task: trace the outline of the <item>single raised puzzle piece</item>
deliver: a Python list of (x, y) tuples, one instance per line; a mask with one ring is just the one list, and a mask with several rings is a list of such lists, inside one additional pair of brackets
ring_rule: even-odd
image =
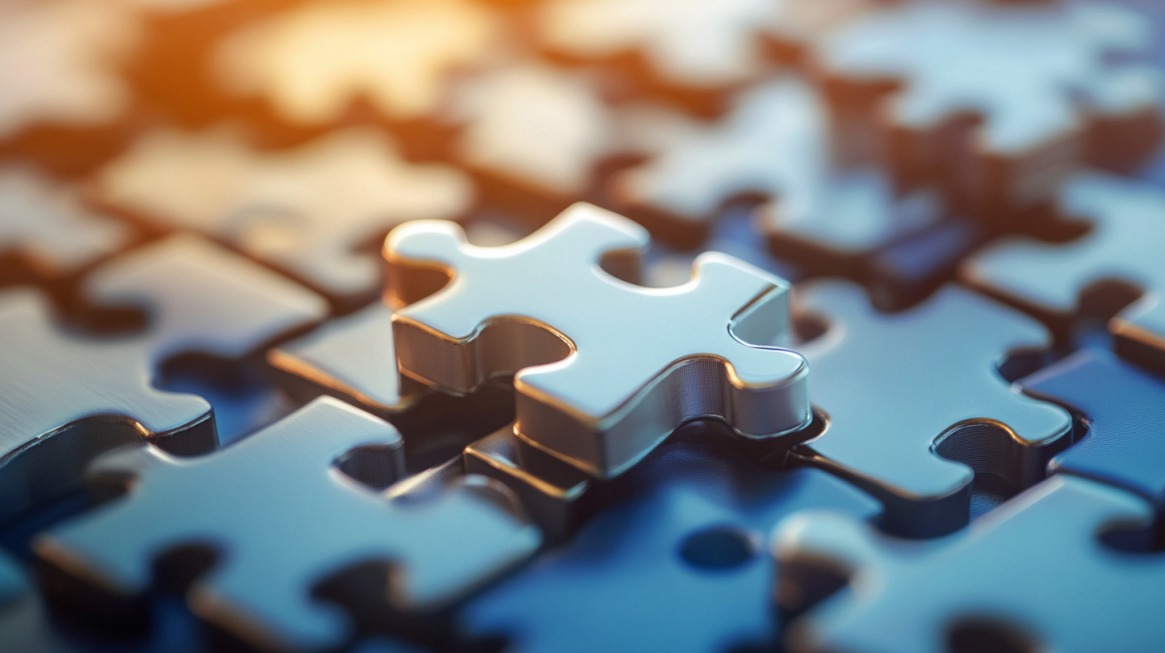
[(877, 514), (878, 503), (849, 485), (818, 470), (771, 471), (739, 456), (724, 453), (723, 447), (713, 442), (668, 443), (619, 481), (619, 494), (567, 544), (541, 556), (538, 560), (467, 604), (461, 611), (461, 629), (468, 638), (504, 637), (513, 653), (579, 653), (597, 651), (653, 651), (690, 652), (726, 651), (745, 643), (774, 641), (770, 602), (773, 566), (763, 549), (764, 537), (784, 516), (809, 508), (831, 509), (861, 519)]
[[(379, 271), (371, 244), (398, 223), (414, 218), (455, 219), (470, 209), (474, 192), (469, 180), (453, 169), (442, 165), (412, 165), (400, 159), (390, 141), (378, 131), (351, 129), (330, 134), (293, 150), (264, 152), (252, 149), (236, 133), (224, 130), (195, 134), (155, 131), (101, 173), (96, 190), (102, 202), (142, 219), (180, 229), (191, 229), (215, 236), (317, 288), (346, 306), (371, 297), (380, 288)], [(360, 246), (369, 246), (369, 255), (360, 255)]]
[(781, 253), (820, 266), (823, 256), (851, 269), (858, 267), (857, 261), (899, 240), (934, 226), (943, 215), (940, 200), (931, 192), (915, 191), (898, 197), (886, 179), (871, 169), (838, 169), (831, 164), (831, 147), (827, 114), (816, 92), (806, 83), (791, 76), (765, 83), (739, 96), (725, 121), (711, 125), (674, 122), (669, 134), (657, 136), (656, 153), (642, 164), (622, 171), (609, 184), (614, 204), (644, 218), (670, 240), (691, 245), (703, 238), (712, 222), (731, 200), (749, 197), (768, 201), (759, 209), (759, 226)]
[(997, 369), (1009, 353), (1048, 346), (1048, 333), (1031, 319), (952, 285), (914, 309), (894, 314), (879, 314), (859, 287), (839, 281), (804, 284), (793, 294), (797, 314), (825, 320), (825, 331), (814, 340), (798, 346), (812, 370), (811, 401), (828, 416), (828, 427), (822, 436), (793, 450), (793, 456), (839, 474), (877, 496), (885, 504), (884, 528), (906, 536), (934, 536), (967, 524), (974, 473), (985, 473), (1004, 479), (1012, 488), (1023, 488), (1043, 479), (1048, 460), (1071, 441), (1072, 419), (1062, 408), (1024, 396), (1009, 388)]
[[(349, 634), (341, 610), (314, 597), (313, 589), (359, 565), (384, 562), (390, 572), (347, 574), (340, 583), (363, 595), (363, 586), (383, 584), (384, 609), (409, 612), (438, 610), (533, 554), (541, 539), (508, 494), (479, 477), (467, 477), (428, 496), (386, 498), (335, 473), (333, 466), (352, 451), (400, 447), (400, 437), (389, 424), (329, 397), (314, 402), (280, 422), (217, 453), (194, 459), (177, 459), (152, 447), (116, 452), (95, 462), (91, 473), (126, 488), (128, 494), (47, 532), (33, 543), (37, 555), (59, 575), (56, 587), (80, 587), (89, 594), (64, 591), (60, 599), (81, 601), (88, 611), (116, 610), (147, 592), (155, 560), (167, 553), (176, 565), (205, 570), (205, 553), (213, 554), (219, 563), (193, 581), (186, 597), (196, 616), (257, 648), (307, 650), (339, 646)], [(333, 584), (328, 594), (344, 593)]]
[(1047, 201), (1065, 175), (1081, 164), (1086, 140), (1098, 129), (1097, 116), (1116, 124), (1125, 118), (1138, 126), (1146, 114), (1155, 114), (1159, 93), (1158, 79), (1150, 67), (1115, 55), (1146, 54), (1152, 41), (1151, 25), (1142, 17), (1113, 3), (1054, 1), (1022, 3), (984, 0), (910, 1), (887, 6), (834, 31), (817, 49), (816, 58), (828, 84), (844, 89), (836, 95), (842, 111), (868, 112), (870, 89), (891, 89), (880, 119), (892, 138), (891, 155), (897, 172), (909, 183), (931, 179), (941, 170), (962, 196), (989, 209), (1023, 207)]
[(74, 273), (113, 253), (128, 241), (131, 233), (126, 226), (85, 207), (68, 187), (51, 181), (31, 168), (9, 166), (0, 169), (0, 256), (12, 257), (22, 266), (30, 267), (43, 277), (57, 278)]
[(1155, 650), (1165, 638), (1165, 627), (1156, 608), (1165, 597), (1165, 559), (1158, 553), (1117, 551), (1103, 543), (1102, 535), (1116, 529), (1129, 532), (1152, 524), (1153, 508), (1137, 496), (1080, 477), (1058, 476), (1040, 484), (954, 536), (935, 542), (906, 542), (878, 534), (870, 526), (839, 515), (807, 511), (782, 523), (774, 536), (773, 551), (778, 567), (776, 599), (783, 612), (797, 614), (848, 576), (849, 583), (794, 621), (790, 629), (792, 652), (809, 653), (822, 651), (918, 653), (953, 650), (1044, 650), (1065, 653)]
[(138, 34), (133, 12), (115, 3), (110, 6), (85, 0), (11, 0), (0, 5), (0, 84), (5, 96), (0, 105), (0, 140), (5, 140), (34, 125), (96, 126), (113, 121), (127, 108), (130, 92), (117, 74), (118, 61), (127, 55)]
[(797, 43), (819, 37), (870, 3), (863, 0), (690, 0), (678, 3), (665, 0), (552, 0), (537, 13), (536, 27), (541, 45), (553, 53), (588, 61), (617, 59), (630, 53), (641, 58), (653, 77), (674, 88), (698, 91), (716, 91), (731, 88), (757, 78), (766, 71), (765, 39), (775, 39), (785, 43)]
[[(599, 477), (616, 476), (641, 458), (682, 423), (699, 418), (720, 418), (739, 435), (750, 439), (780, 439), (810, 423), (804, 358), (790, 350), (744, 343), (776, 344), (789, 335), (785, 282), (723, 254), (709, 253), (696, 258), (693, 280), (676, 288), (648, 289), (620, 279), (600, 267), (601, 260), (627, 277), (638, 274), (639, 260), (649, 241), (646, 232), (635, 223), (593, 206), (578, 203), (527, 239), (506, 247), (484, 248), (470, 245), (458, 225), (445, 222), (415, 222), (396, 228), (385, 241), (390, 300), (401, 307), (392, 319), (401, 372), (440, 390), (465, 394), (496, 376), (514, 373), (519, 437)], [(452, 280), (442, 289), (437, 276)]]
[(326, 124), (342, 118), (356, 100), (365, 99), (388, 120), (407, 122), (426, 118), (439, 108), (450, 74), (479, 62), (500, 46), (501, 35), (499, 22), (487, 9), (466, 0), (344, 0), (306, 3), (248, 27), (223, 41), (214, 57), (216, 73), (226, 92), (242, 98), (263, 97), (281, 117), (294, 124)]
[(278, 336), (321, 319), (325, 311), (323, 300), (259, 267), (210, 244), (188, 237), (174, 237), (126, 255), (91, 272), (83, 288), (88, 299), (101, 303), (145, 310), (149, 324), (143, 333), (115, 338), (88, 339), (57, 324), (44, 300), (29, 291), (7, 292), (0, 303), (0, 333), (6, 345), (0, 351), (0, 367), (6, 370), (0, 401), (0, 522), (77, 482), (89, 459), (116, 446), (145, 439), (175, 453), (188, 454), (214, 449), (217, 441), (209, 403), (198, 397), (159, 391), (150, 382), (163, 362), (178, 354), (192, 352), (226, 358), (240, 358)]
[[(1161, 305), (1160, 293), (1165, 292), (1165, 266), (1161, 261), (1160, 243), (1165, 242), (1165, 192), (1147, 183), (1096, 173), (1078, 176), (1065, 186), (1060, 202), (1062, 213), (1087, 220), (1092, 228), (1084, 235), (1068, 243), (1054, 244), (1025, 239), (1002, 242), (976, 255), (965, 267), (964, 276), (971, 284), (1062, 326), (1070, 322), (1085, 303), (1120, 312), (1109, 322), (1109, 329), (1116, 338), (1117, 351), (1148, 366), (1165, 370), (1165, 306)], [(1143, 293), (1141, 298), (1129, 307), (1111, 306), (1111, 298), (1127, 298), (1128, 292), (1112, 292), (1132, 285)]]
[(1124, 363), (1103, 351), (1085, 349), (1019, 382), (1025, 393), (1038, 398), (1059, 403), (1082, 414), (1089, 424), (1086, 437), (1052, 460), (1050, 469), (1056, 472), (1078, 474), (1139, 493), (1162, 509), (1165, 505), (1165, 380)]
[[(532, 197), (540, 198), (556, 212), (581, 197), (589, 196), (595, 183), (596, 167), (605, 159), (628, 147), (636, 134), (623, 134), (616, 113), (603, 102), (598, 77), (582, 73), (559, 71), (544, 65), (526, 63), (498, 68), (466, 79), (456, 86), (445, 120), (460, 127), (453, 145), (453, 158), (485, 179), (486, 193), (499, 196), (507, 205), (530, 206)], [(544, 216), (546, 206), (538, 206), (532, 210)]]

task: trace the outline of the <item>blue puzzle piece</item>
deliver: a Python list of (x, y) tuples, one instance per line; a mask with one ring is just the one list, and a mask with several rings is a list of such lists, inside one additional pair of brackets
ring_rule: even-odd
[(526, 570), (466, 605), (463, 624), (470, 635), (509, 637), (514, 653), (591, 653), (595, 651), (630, 651), (707, 652), (771, 638), (773, 626), (769, 601), (774, 570), (761, 548), (765, 531), (788, 514), (811, 507), (825, 507), (865, 519), (877, 512), (877, 503), (839, 480), (813, 469), (776, 472), (724, 454), (722, 445), (685, 442), (670, 445), (632, 471), (622, 501), (605, 509), (564, 548), (549, 553)]
[(1159, 510), (1165, 508), (1165, 380), (1140, 370), (1103, 351), (1085, 349), (1020, 382), (1026, 393), (1039, 398), (1057, 402), (1084, 415), (1090, 421), (1087, 437), (1053, 459), (1049, 467), (1055, 471), (1082, 475), (1137, 492), (1156, 504)]

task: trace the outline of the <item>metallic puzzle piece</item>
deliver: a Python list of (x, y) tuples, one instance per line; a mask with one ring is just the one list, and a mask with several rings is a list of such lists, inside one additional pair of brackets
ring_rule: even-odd
[(0, 333), (6, 345), (0, 349), (0, 367), (7, 370), (0, 393), (0, 521), (76, 482), (87, 462), (99, 453), (143, 437), (174, 453), (188, 454), (212, 450), (217, 442), (209, 403), (198, 397), (161, 392), (151, 384), (160, 365), (174, 355), (192, 352), (236, 360), (283, 334), (323, 318), (325, 307), (322, 299), (243, 259), (192, 236), (176, 236), (125, 255), (100, 267), (87, 278), (83, 289), (90, 300), (107, 305), (129, 306), (146, 311), (149, 323), (144, 333), (115, 338), (87, 339), (56, 324), (43, 300), (31, 291), (10, 291), (0, 302)]
[(1054, 458), (1049, 469), (1055, 472), (1077, 474), (1138, 493), (1162, 509), (1165, 505), (1165, 380), (1142, 371), (1100, 350), (1083, 350), (1019, 382), (1025, 393), (1038, 398), (1059, 403), (1080, 412), (1087, 419), (1088, 431), (1084, 439)]
[[(414, 222), (395, 229), (385, 242), (390, 299), (405, 306), (394, 315), (394, 335), (401, 372), (444, 391), (466, 393), (493, 377), (516, 372), (518, 436), (599, 477), (616, 476), (641, 458), (682, 423), (699, 418), (720, 418), (746, 438), (776, 438), (796, 431), (810, 422), (804, 358), (783, 348), (747, 346), (744, 342), (777, 343), (789, 333), (785, 282), (719, 253), (704, 254), (696, 260), (693, 281), (671, 289), (647, 289), (614, 277), (599, 266), (604, 256), (616, 269), (634, 271), (649, 238), (639, 225), (596, 207), (581, 204), (573, 206), (532, 236), (508, 247), (482, 248), (470, 245), (454, 223)], [(419, 297), (438, 289), (433, 275), (452, 280), (429, 298)]]
[(903, 313), (879, 314), (858, 286), (837, 282), (820, 282), (800, 285), (792, 295), (796, 313), (824, 318), (828, 328), (815, 340), (799, 345), (812, 371), (810, 398), (829, 418), (824, 435), (793, 450), (793, 456), (837, 473), (877, 496), (886, 505), (884, 527), (901, 535), (918, 536), (942, 535), (967, 524), (974, 473), (992, 473), (1020, 489), (1041, 480), (1048, 460), (1071, 442), (1072, 419), (1062, 408), (1026, 397), (1008, 387), (996, 369), (1009, 352), (1048, 345), (1046, 331), (1035, 322), (998, 304), (951, 285), (925, 303)]
[(860, 519), (876, 515), (878, 504), (855, 488), (816, 469), (775, 472), (724, 451), (718, 442), (670, 442), (618, 481), (620, 492), (569, 542), (471, 601), (462, 612), (468, 635), (505, 635), (513, 653), (587, 653), (595, 651), (658, 651), (702, 653), (727, 650), (738, 644), (773, 640), (769, 600), (773, 568), (762, 547), (767, 532), (786, 515), (810, 508), (831, 509)]
[[(1165, 308), (1159, 295), (1165, 291), (1165, 269), (1161, 257), (1161, 247), (1165, 240), (1165, 194), (1154, 185), (1099, 173), (1076, 176), (1064, 189), (1060, 201), (1064, 214), (1081, 217), (1090, 223), (1090, 231), (1076, 240), (1061, 244), (1044, 243), (1029, 239), (1005, 241), (976, 255), (966, 263), (964, 277), (975, 286), (1062, 325), (1076, 317), (1081, 300), (1091, 293), (1105, 311), (1121, 311), (1108, 322), (1120, 353), (1150, 366), (1165, 370)], [(1110, 307), (1105, 295), (1126, 297), (1126, 293), (1109, 293), (1110, 286), (1134, 286), (1143, 296), (1129, 307)]]
[(1082, 478), (1058, 476), (1038, 485), (950, 538), (931, 542), (907, 542), (879, 535), (866, 525), (841, 516), (815, 512), (802, 513), (782, 523), (774, 535), (773, 551), (778, 567), (776, 596), (780, 608), (799, 613), (804, 597), (820, 596), (821, 582), (831, 586), (838, 576), (848, 577), (850, 583), (793, 623), (792, 650), (796, 652), (915, 653), (956, 650), (959, 639), (995, 642), (973, 650), (1045, 650), (1067, 653), (1156, 650), (1165, 638), (1165, 627), (1156, 608), (1165, 597), (1165, 558), (1159, 553), (1123, 553), (1107, 548), (1099, 539), (1104, 530), (1146, 527), (1154, 517), (1151, 506), (1137, 496)]
[[(177, 459), (151, 447), (115, 452), (95, 462), (91, 474), (122, 486), (128, 493), (96, 510), (53, 529), (34, 543), (38, 556), (104, 604), (86, 606), (99, 611), (140, 596), (149, 588), (154, 559), (185, 547), (198, 547), (215, 553), (218, 564), (195, 580), (187, 597), (197, 616), (258, 648), (304, 650), (336, 646), (344, 641), (347, 629), (338, 608), (313, 598), (312, 589), (333, 575), (359, 564), (382, 562), (395, 572), (354, 576), (347, 582), (374, 584), (388, 578), (383, 610), (424, 611), (440, 608), (533, 554), (541, 541), (538, 532), (525, 521), (509, 494), (470, 476), (431, 497), (386, 499), (337, 474), (332, 468), (345, 455), (362, 448), (396, 452), (394, 467), (400, 472), (399, 436), (390, 425), (334, 399), (322, 398), (269, 428), (217, 453), (194, 459)], [(66, 600), (87, 596), (78, 593), (61, 597)]]

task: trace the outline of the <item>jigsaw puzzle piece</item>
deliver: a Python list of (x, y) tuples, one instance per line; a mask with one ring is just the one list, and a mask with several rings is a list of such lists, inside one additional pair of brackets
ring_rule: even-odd
[(1153, 650), (1165, 635), (1156, 607), (1165, 595), (1165, 560), (1158, 554), (1118, 552), (1100, 541), (1107, 531), (1148, 526), (1154, 517), (1152, 507), (1137, 496), (1080, 477), (1056, 476), (1027, 491), (956, 535), (933, 542), (907, 542), (878, 534), (870, 527), (843, 516), (812, 512), (802, 513), (780, 524), (774, 536), (773, 551), (778, 567), (777, 587), (778, 607), (794, 615), (806, 608), (804, 598), (821, 598), (823, 588), (836, 586), (840, 576), (848, 579), (848, 585), (805, 613), (791, 626), (792, 651), (821, 651), (917, 653), (960, 649), (960, 641), (972, 650), (1052, 650), (1065, 653), (1111, 650)]
[(333, 133), (290, 150), (263, 151), (252, 148), (235, 132), (221, 130), (195, 134), (161, 131), (144, 136), (127, 154), (110, 164), (101, 174), (96, 188), (103, 202), (146, 222), (212, 235), (324, 292), (347, 308), (371, 298), (380, 287), (379, 268), (373, 256), (361, 256), (360, 248), (368, 248), (394, 225), (413, 218), (448, 219), (461, 217), (472, 206), (474, 191), (470, 181), (448, 166), (406, 164), (383, 132), (354, 128)]
[(109, 5), (82, 0), (14, 0), (0, 4), (0, 88), (4, 88), (4, 102), (0, 103), (0, 140), (8, 140), (29, 128), (48, 124), (87, 127), (103, 125), (119, 118), (129, 107), (131, 91), (115, 70), (131, 50), (138, 37), (138, 26), (133, 12), (116, 3)]
[(1087, 419), (1088, 432), (1085, 438), (1051, 460), (1051, 471), (1077, 474), (1138, 493), (1161, 508), (1165, 507), (1165, 416), (1165, 381), (1122, 362), (1103, 351), (1083, 350), (1019, 382), (1025, 393), (1038, 398), (1059, 403), (1082, 414)]
[(960, 0), (939, 3), (915, 0), (886, 6), (834, 31), (817, 49), (816, 58), (841, 113), (869, 113), (870, 95), (887, 98), (880, 127), (888, 138), (892, 168), (907, 184), (940, 180), (948, 183), (962, 200), (979, 205), (984, 216), (997, 217), (998, 211), (1029, 207), (1049, 200), (1064, 177), (1084, 162), (1086, 146), (1101, 127), (1114, 130), (1122, 121), (1137, 128), (1142, 140), (1149, 131), (1142, 130), (1146, 115), (1154, 122), (1161, 89), (1157, 73), (1133, 57), (1147, 54), (1152, 40), (1151, 26), (1141, 15), (1110, 3), (1053, 1), (1025, 3)]
[(621, 62), (629, 57), (651, 83), (699, 106), (708, 104), (704, 96), (715, 95), (757, 79), (767, 70), (768, 44), (776, 39), (786, 48), (796, 47), (823, 35), (870, 4), (864, 0), (775, 0), (693, 0), (677, 3), (660, 0), (552, 0), (535, 13), (535, 27), (541, 46), (553, 55), (583, 62)]
[(793, 297), (798, 314), (824, 319), (827, 328), (818, 338), (798, 346), (812, 369), (811, 400), (829, 419), (824, 435), (793, 450), (794, 457), (839, 474), (880, 498), (886, 509), (883, 526), (892, 532), (915, 537), (944, 534), (967, 524), (974, 473), (993, 474), (1019, 489), (1042, 480), (1048, 460), (1071, 442), (1071, 416), (1059, 407), (1024, 396), (1008, 387), (996, 368), (1009, 353), (1049, 345), (1046, 330), (1031, 320), (970, 292), (950, 285), (916, 308), (893, 314), (880, 314), (857, 286), (839, 282), (820, 282), (799, 286)]
[(847, 484), (815, 469), (775, 472), (724, 450), (720, 443), (693, 441), (666, 444), (620, 480), (611, 501), (565, 545), (543, 555), (535, 563), (471, 601), (462, 610), (462, 628), (469, 637), (503, 636), (509, 641), (506, 650), (517, 653), (649, 650), (680, 652), (724, 651), (746, 642), (770, 641), (773, 623), (768, 605), (773, 570), (761, 547), (764, 534), (783, 517), (805, 508), (829, 508), (861, 519), (877, 514), (877, 503)]
[(144, 438), (169, 451), (185, 455), (212, 450), (217, 442), (209, 403), (198, 397), (158, 391), (152, 382), (166, 360), (178, 354), (195, 353), (237, 360), (284, 334), (322, 319), (326, 308), (321, 298), (244, 259), (191, 236), (176, 236), (136, 250), (103, 265), (88, 275), (81, 289), (88, 299), (104, 304), (139, 309), (146, 313), (148, 325), (142, 333), (116, 338), (86, 339), (56, 323), (43, 299), (28, 291), (5, 294), (0, 325), (6, 345), (0, 357), (7, 374), (0, 400), (0, 521), (72, 484), (93, 457), (108, 449)]
[(85, 206), (69, 187), (51, 181), (44, 175), (29, 167), (7, 166), (0, 169), (0, 256), (14, 258), (20, 266), (31, 268), (40, 276), (52, 279), (70, 275), (113, 253), (130, 240), (131, 230), (126, 226)]
[(342, 2), (307, 2), (255, 23), (222, 40), (212, 57), (215, 73), (225, 93), (241, 99), (262, 98), (282, 120), (295, 125), (325, 125), (339, 123), (359, 99), (367, 102), (382, 116), (393, 122), (410, 122), (430, 117), (440, 106), (451, 74), (480, 62), (503, 45), (501, 23), (488, 9), (467, 0), (436, 0), (419, 3), (411, 0), (346, 0)]
[[(1103, 312), (1117, 313), (1109, 323), (1119, 353), (1148, 366), (1165, 370), (1165, 311), (1159, 295), (1165, 291), (1165, 266), (1161, 265), (1159, 244), (1165, 241), (1165, 193), (1146, 183), (1098, 173), (1077, 176), (1065, 186), (1060, 202), (1064, 214), (1081, 217), (1091, 225), (1087, 234), (1061, 245), (1019, 238), (990, 247), (969, 261), (962, 276), (976, 287), (1030, 311), (1064, 329), (1089, 303), (1098, 305)], [(1113, 297), (1125, 297), (1129, 293), (1109, 291), (1131, 286), (1142, 292), (1141, 298), (1130, 306), (1111, 306)]]
[(599, 266), (605, 254), (633, 263), (648, 241), (646, 233), (632, 222), (588, 204), (575, 205), (533, 235), (508, 247), (483, 248), (470, 245), (461, 229), (452, 223), (416, 222), (394, 229), (385, 244), (390, 297), (398, 306), (435, 289), (433, 274), (443, 274), (452, 281), (433, 295), (399, 309), (392, 319), (401, 373), (445, 391), (466, 393), (492, 377), (516, 372), (518, 436), (599, 477), (615, 476), (635, 463), (682, 423), (698, 418), (721, 418), (744, 438), (775, 439), (805, 427), (810, 420), (804, 359), (787, 349), (748, 346), (741, 341), (770, 344), (789, 333), (785, 282), (722, 254), (709, 253), (697, 258), (692, 281), (676, 288), (647, 289), (614, 277)]
[(527, 523), (510, 496), (472, 476), (432, 496), (385, 498), (336, 475), (331, 468), (345, 455), (359, 449), (399, 450), (400, 437), (390, 425), (336, 400), (323, 397), (280, 422), (217, 453), (195, 459), (178, 459), (151, 447), (113, 453), (96, 462), (91, 473), (126, 488), (126, 496), (53, 529), (33, 542), (37, 554), (57, 575), (54, 587), (72, 587), (88, 593), (62, 593), (60, 600), (82, 599), (78, 608), (108, 617), (143, 597), (151, 581), (153, 562), (163, 555), (198, 548), (204, 555), (178, 555), (175, 564), (197, 567), (209, 552), (218, 563), (194, 581), (186, 597), (197, 616), (243, 641), (261, 648), (318, 649), (342, 644), (347, 630), (339, 610), (314, 598), (312, 590), (325, 580), (357, 565), (381, 561), (396, 571), (390, 575), (370, 573), (347, 579), (356, 585), (386, 582), (384, 610), (425, 611), (441, 608), (531, 555), (540, 544), (539, 532)]

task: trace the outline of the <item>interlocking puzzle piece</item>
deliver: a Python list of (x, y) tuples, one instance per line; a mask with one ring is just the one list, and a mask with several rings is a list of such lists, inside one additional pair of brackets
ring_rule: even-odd
[(772, 619), (769, 605), (773, 568), (761, 545), (766, 534), (782, 517), (807, 508), (831, 509), (863, 519), (877, 514), (877, 503), (851, 486), (817, 470), (771, 471), (739, 456), (727, 454), (719, 442), (669, 443), (618, 482), (620, 491), (568, 544), (545, 555), (463, 607), (463, 628), (469, 636), (507, 636), (510, 651), (570, 653), (589, 651), (725, 651), (741, 643), (772, 640)]
[(565, 540), (585, 518), (593, 508), (592, 491), (596, 484), (590, 476), (574, 467), (533, 447), (525, 446), (516, 434), (514, 425), (509, 425), (470, 444), (463, 449), (462, 462), (465, 473), (479, 474), (497, 479), (517, 494), (531, 517), (539, 526), (548, 544), (555, 544)]
[(538, 13), (536, 25), (541, 43), (552, 52), (587, 61), (616, 59), (630, 52), (642, 58), (653, 76), (670, 86), (707, 92), (729, 88), (759, 77), (765, 70), (766, 53), (763, 46), (766, 39), (777, 38), (784, 43), (805, 41), (819, 36), (870, 4), (864, 0), (732, 0), (728, 2), (711, 0), (689, 0), (678, 3), (665, 0), (553, 0)]
[(1162, 509), (1165, 503), (1165, 381), (1122, 362), (1102, 350), (1083, 350), (1019, 382), (1025, 393), (1041, 399), (1057, 402), (1083, 414), (1088, 422), (1088, 432), (1085, 438), (1054, 458), (1050, 468), (1054, 471), (1081, 475), (1137, 492)]
[(1109, 322), (1109, 330), (1116, 336), (1118, 351), (1147, 365), (1165, 369), (1165, 307), (1161, 306), (1160, 293), (1165, 292), (1165, 266), (1161, 265), (1159, 244), (1165, 241), (1165, 193), (1148, 184), (1097, 173), (1078, 176), (1066, 185), (1060, 199), (1064, 213), (1082, 217), (1090, 223), (1090, 231), (1076, 240), (1061, 244), (1042, 243), (1028, 238), (999, 243), (975, 256), (966, 266), (964, 277), (977, 287), (1062, 325), (1074, 318), (1083, 299), (1091, 293), (1102, 297), (1109, 286), (1131, 285), (1144, 292), (1140, 300), (1122, 310)]
[(453, 280), (433, 295), (398, 310), (392, 319), (401, 372), (441, 390), (465, 393), (493, 377), (516, 372), (518, 436), (601, 478), (615, 475), (630, 467), (682, 423), (699, 418), (720, 418), (745, 438), (777, 438), (795, 432), (810, 422), (804, 358), (786, 349), (745, 345), (745, 341), (770, 344), (789, 333), (785, 282), (725, 255), (710, 252), (697, 258), (693, 280), (677, 288), (647, 289), (622, 280), (600, 268), (602, 257), (620, 270), (635, 270), (649, 237), (637, 224), (593, 206), (579, 203), (533, 235), (508, 247), (484, 248), (469, 245), (462, 230), (453, 223), (413, 222), (394, 229), (385, 243), (390, 299), (400, 305), (434, 290), (434, 273)]
[(264, 97), (282, 118), (294, 124), (332, 123), (343, 117), (355, 100), (364, 98), (389, 120), (408, 121), (428, 117), (439, 107), (448, 77), (455, 71), (479, 62), (501, 43), (500, 22), (487, 9), (466, 0), (346, 0), (305, 3), (244, 29), (222, 42), (215, 57), (215, 69), (225, 91), (238, 97)]
[(996, 368), (1010, 352), (1049, 345), (1046, 331), (1032, 320), (970, 292), (951, 286), (943, 289), (925, 303), (902, 313), (878, 314), (860, 288), (839, 281), (801, 285), (794, 294), (795, 310), (823, 318), (829, 326), (819, 338), (799, 346), (812, 370), (811, 400), (826, 414), (829, 424), (823, 436), (795, 449), (792, 455), (843, 476), (881, 499), (885, 507), (884, 528), (910, 537), (943, 534), (967, 524), (974, 473), (992, 473), (1020, 489), (1041, 480), (1048, 460), (1071, 441), (1072, 417), (1059, 407), (1024, 396), (1008, 387)]
[(29, 168), (11, 166), (0, 168), (0, 255), (14, 256), (46, 277), (58, 277), (76, 272), (115, 251), (129, 240), (130, 230), (124, 225), (85, 207), (68, 187), (58, 184)]
[[(391, 566), (384, 602), (386, 610), (423, 611), (438, 609), (528, 557), (539, 546), (539, 534), (524, 519), (509, 495), (470, 476), (434, 496), (388, 500), (337, 475), (331, 466), (356, 448), (399, 448), (399, 436), (388, 424), (334, 399), (322, 398), (267, 429), (214, 454), (194, 459), (177, 459), (151, 447), (113, 453), (95, 462), (93, 472), (128, 487), (128, 495), (50, 531), (33, 542), (37, 555), (67, 578), (110, 600), (87, 608), (95, 610), (143, 595), (149, 585), (154, 559), (183, 547), (211, 549), (219, 564), (195, 581), (186, 597), (197, 616), (249, 643), (265, 648), (315, 649), (342, 644), (346, 628), (338, 609), (315, 600), (311, 591), (326, 579), (358, 564), (381, 562)], [(387, 577), (372, 573), (347, 580), (351, 583), (377, 584)]]
[(213, 449), (217, 442), (209, 404), (199, 397), (161, 392), (151, 382), (163, 361), (179, 353), (196, 352), (226, 358), (239, 358), (278, 336), (322, 318), (326, 307), (320, 298), (247, 261), (193, 237), (177, 237), (137, 250), (100, 267), (87, 278), (84, 289), (88, 297), (98, 302), (139, 307), (147, 312), (150, 324), (143, 333), (114, 339), (88, 340), (56, 323), (43, 299), (28, 291), (7, 292), (0, 301), (0, 333), (6, 345), (0, 352), (0, 366), (7, 370), (0, 398), (0, 521), (11, 517), (24, 508), (73, 484), (91, 458), (113, 447), (145, 438), (172, 452), (187, 454)]
[(133, 14), (118, 3), (108, 6), (83, 0), (56, 0), (49, 2), (34, 0), (14, 0), (0, 4), (0, 88), (4, 88), (4, 101), (0, 103), (0, 139), (10, 137), (30, 126), (46, 123), (91, 126), (106, 123), (116, 118), (127, 108), (130, 91), (116, 73), (117, 62), (127, 54), (137, 38), (137, 26)]
[(331, 321), (307, 335), (272, 350), (268, 355), (268, 361), (276, 369), (336, 395), (380, 415), (402, 412), (415, 403), (423, 393), (423, 387), (409, 379), (400, 377), (394, 369), (396, 358), (392, 335), (392, 311), (381, 303), (375, 303), (354, 314)]
[(1113, 55), (1145, 54), (1152, 40), (1151, 25), (1140, 15), (1110, 3), (1058, 1), (1027, 3), (956, 0), (941, 3), (913, 0), (878, 10), (833, 31), (817, 50), (818, 65), (826, 72), (827, 83), (856, 91), (837, 95), (841, 109), (868, 112), (869, 94), (861, 88), (892, 88), (880, 118), (889, 131), (895, 170), (909, 182), (933, 179), (939, 170), (968, 199), (990, 207), (1027, 206), (1048, 200), (1064, 176), (1081, 163), (1086, 138), (1098, 128), (1089, 122), (1097, 115), (1117, 120), (1156, 112), (1160, 84), (1149, 66), (1121, 60)]
[(1165, 596), (1165, 561), (1157, 554), (1117, 552), (1101, 543), (1100, 536), (1109, 529), (1147, 526), (1153, 518), (1152, 507), (1135, 495), (1078, 477), (1057, 476), (1039, 485), (971, 525), (968, 530), (936, 542), (907, 542), (876, 534), (871, 527), (842, 516), (811, 512), (792, 517), (779, 526), (772, 545), (778, 568), (778, 605), (790, 612), (800, 611), (802, 598), (820, 595), (821, 586), (833, 584), (838, 576), (849, 576), (849, 585), (811, 609), (791, 626), (792, 650), (915, 653), (961, 649), (957, 642), (978, 642), (973, 650), (1052, 650), (1065, 653), (1103, 651), (1153, 651), (1165, 637), (1157, 606)]
[(210, 234), (280, 268), (346, 304), (368, 298), (379, 289), (379, 270), (373, 255), (361, 256), (358, 249), (375, 241), (396, 224), (414, 218), (448, 219), (460, 217), (473, 203), (473, 189), (468, 180), (453, 169), (442, 165), (413, 165), (400, 160), (392, 143), (382, 133), (361, 128), (336, 132), (289, 151), (265, 152), (252, 149), (236, 134), (225, 130), (199, 134), (156, 132), (144, 137), (132, 150), (101, 173), (97, 191), (104, 202), (148, 221)]
[(740, 95), (725, 120), (714, 125), (673, 123), (670, 135), (658, 137), (657, 152), (644, 163), (621, 172), (610, 182), (614, 202), (637, 216), (643, 215), (673, 241), (692, 243), (702, 239), (711, 223), (730, 201), (746, 196), (767, 201), (759, 210), (759, 224), (781, 253), (820, 265), (822, 256), (849, 264), (899, 240), (933, 226), (942, 216), (941, 204), (933, 192), (915, 191), (898, 198), (887, 179), (869, 169), (844, 170), (831, 165), (831, 139), (826, 113), (818, 94), (806, 83), (794, 77), (781, 77)]

